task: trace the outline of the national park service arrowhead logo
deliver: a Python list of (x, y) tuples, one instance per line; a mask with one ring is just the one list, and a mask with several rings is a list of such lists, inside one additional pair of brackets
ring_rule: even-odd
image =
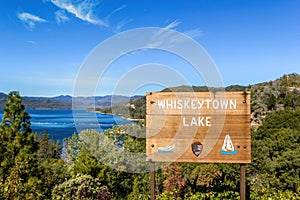
[(192, 151), (194, 154), (195, 155), (198, 157), (201, 153), (203, 148), (203, 145), (199, 142), (195, 142), (191, 144)]

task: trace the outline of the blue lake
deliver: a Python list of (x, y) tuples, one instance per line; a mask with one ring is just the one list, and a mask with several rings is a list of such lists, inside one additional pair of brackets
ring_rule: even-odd
[[(52, 140), (57, 140), (61, 143), (64, 138), (69, 137), (74, 133), (77, 133), (85, 129), (94, 129), (98, 131), (102, 131), (110, 128), (114, 125), (121, 125), (131, 123), (131, 121), (123, 119), (121, 116), (115, 115), (110, 115), (84, 111), (85, 110), (77, 110), (73, 112), (72, 110), (26, 110), (31, 117), (31, 127), (34, 132), (41, 133), (46, 130)], [(2, 121), (3, 111), (4, 110), (0, 110), (0, 121)]]

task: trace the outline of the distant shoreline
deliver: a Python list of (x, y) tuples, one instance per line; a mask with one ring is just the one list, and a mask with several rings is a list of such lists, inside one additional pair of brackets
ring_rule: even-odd
[(141, 119), (129, 118), (125, 117), (120, 114), (109, 113), (105, 113), (98, 111), (93, 110), (95, 111), (91, 111), (87, 110), (88, 112), (92, 112), (99, 113), (103, 115), (115, 115), (123, 117), (122, 118), (122, 119), (134, 122), (139, 122), (144, 120), (145, 119)]

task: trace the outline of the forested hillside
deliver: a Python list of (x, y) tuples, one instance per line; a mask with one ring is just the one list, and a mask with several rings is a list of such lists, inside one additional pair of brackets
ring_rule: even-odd
[(276, 80), (262, 83), (258, 84), (252, 85), (250, 89), (251, 93), (251, 106), (252, 118), (254, 123), (261, 124), (267, 113), (277, 110), (283, 110), (287, 108), (295, 109), (300, 107), (300, 74), (287, 74)]
[[(300, 74), (287, 74), (276, 80), (247, 86), (233, 85), (224, 88), (223, 90), (228, 91), (244, 91), (246, 90), (251, 92), (251, 112), (253, 125), (258, 125), (262, 124), (262, 120), (266, 117), (267, 113), (277, 110), (282, 110), (286, 108), (296, 109), (300, 107)], [(139, 118), (145, 119), (145, 106), (146, 102), (144, 97), (138, 100), (132, 101), (131, 100), (130, 117), (135, 118), (136, 115)], [(222, 89), (218, 88), (210, 88), (210, 89), (205, 86), (195, 86), (191, 87), (187, 86), (178, 86), (180, 87), (168, 88), (161, 91), (164, 92), (182, 92), (193, 91), (197, 92), (218, 91)], [(106, 112), (111, 111), (111, 109), (107, 109)], [(117, 105), (121, 108), (123, 106)]]

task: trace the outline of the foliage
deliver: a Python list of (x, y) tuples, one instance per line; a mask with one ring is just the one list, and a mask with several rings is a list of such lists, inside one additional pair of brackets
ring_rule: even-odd
[(98, 111), (105, 114), (113, 114), (120, 115), (125, 118), (140, 119), (140, 121), (141, 121), (145, 120), (146, 112), (146, 98), (145, 96), (138, 99), (132, 100), (127, 104), (117, 104), (110, 106), (112, 107), (101, 108), (97, 108)]
[(168, 165), (162, 169), (163, 175), (165, 176), (165, 180), (163, 182), (163, 187), (165, 192), (169, 192), (173, 193), (174, 196), (177, 197), (183, 196), (184, 193), (186, 188), (187, 180), (183, 175), (183, 174), (181, 171), (181, 167), (180, 165), (176, 163), (171, 163), (173, 164)]
[(101, 165), (98, 162), (96, 158), (91, 155), (91, 154), (85, 146), (83, 146), (79, 152), (77, 159), (75, 160), (74, 167), (74, 174), (84, 174), (89, 175), (95, 178), (97, 177), (97, 175), (101, 169)]
[(208, 200), (212, 199), (216, 200), (231, 199), (240, 199), (239, 193), (234, 191), (225, 191), (223, 192), (206, 192), (208, 193), (199, 192), (191, 196), (186, 198), (186, 199), (191, 200)]
[(296, 192), (289, 190), (283, 190), (285, 191), (273, 189), (266, 190), (262, 193), (255, 190), (251, 190), (250, 197), (250, 199), (257, 200), (263, 199), (278, 200), (299, 200), (300, 198), (300, 187), (297, 192)]
[(63, 199), (72, 199), (76, 200), (87, 199), (91, 200), (94, 199), (100, 200), (104, 200), (112, 198), (112, 194), (110, 193), (108, 188), (106, 186), (102, 186), (99, 180), (88, 175), (83, 175), (79, 174), (74, 178), (70, 179), (54, 187), (53, 191), (52, 192), (52, 199), (58, 200)]
[(190, 195), (192, 196), (186, 195), (186, 196), (182, 198), (178, 197), (175, 197), (174, 192), (164, 192), (156, 197), (157, 200), (179, 200), (183, 199), (190, 200), (215, 200), (232, 199), (230, 200), (236, 199), (240, 199), (239, 193), (237, 192), (232, 191), (216, 192), (210, 191), (212, 192), (198, 192), (194, 194)]
[(290, 190), (295, 192), (300, 186), (300, 145), (299, 147), (300, 139), (300, 110), (293, 110), (285, 109), (287, 110), (273, 112), (268, 115), (263, 123), (263, 125), (259, 127), (257, 131), (252, 131), (252, 144), (253, 162), (251, 166), (251, 189), (257, 193), (261, 194), (265, 194), (265, 191), (278, 190), (283, 191)]
[(148, 198), (149, 192), (148, 174), (132, 174), (125, 172), (128, 171), (137, 172), (142, 169), (144, 170), (149, 168), (149, 166), (144, 166), (146, 163), (144, 154), (141, 153), (145, 151), (145, 139), (141, 139), (140, 137), (145, 134), (145, 128), (132, 124), (131, 125), (121, 126), (116, 126), (103, 132), (98, 132), (94, 130), (86, 130), (79, 133), (78, 135), (74, 134), (72, 137), (65, 140), (65, 145), (64, 149), (65, 153), (68, 157), (70, 169), (73, 177), (75, 177), (79, 174), (89, 175), (90, 176), (98, 179), (101, 184), (107, 186), (116, 199), (124, 198), (129, 195), (131, 199), (135, 196), (139, 196), (142, 198)]
[(136, 119), (144, 119), (145, 121), (146, 115), (146, 97), (142, 97), (142, 98), (135, 100), (131, 101), (130, 104), (133, 105), (129, 108), (130, 116), (131, 118)]
[(9, 199), (13, 198), (20, 199), (28, 199), (34, 196), (40, 199), (43, 195), (41, 188), (41, 182), (38, 175), (40, 171), (38, 165), (36, 154), (38, 148), (37, 143), (34, 139), (34, 134), (30, 128), (30, 116), (25, 112), (25, 108), (22, 104), (22, 99), (18, 92), (11, 92), (7, 97), (7, 102), (5, 107), (2, 121), (0, 127), (0, 162), (1, 166), (0, 171), (0, 196)]
[(218, 186), (219, 184), (220, 186), (219, 181), (222, 175), (222, 172), (218, 169), (217, 165), (210, 164), (208, 165), (202, 164), (204, 165), (198, 165), (192, 172), (192, 177), (193, 175), (195, 182), (196, 180), (196, 185), (202, 188), (213, 188)]
[(240, 166), (231, 164), (232, 165), (226, 164), (196, 164), (190, 173), (188, 181), (188, 185), (190, 186), (191, 190), (193, 193), (198, 192), (209, 192), (213, 191), (217, 192), (232, 191), (237, 190), (239, 174), (239, 167)]
[(43, 131), (43, 133), (39, 135), (38, 136), (37, 134), (35, 139), (38, 143), (38, 146), (37, 157), (39, 161), (40, 162), (41, 162), (47, 159), (59, 159), (60, 157), (60, 147), (58, 141), (55, 141), (52, 143), (48, 134), (46, 131)]
[(51, 143), (46, 132), (45, 132), (40, 136), (35, 135), (30, 128), (30, 116), (25, 112), (25, 108), (22, 104), (22, 99), (18, 92), (11, 92), (7, 97), (7, 101), (0, 127), (0, 162), (1, 166), (0, 171), (0, 197), (4, 199), (51, 199), (51, 191), (55, 184), (58, 184), (68, 177), (65, 169), (65, 165), (63, 160), (59, 158), (59, 151), (58, 143)]
[(136, 199), (137, 200), (149, 199), (150, 195), (149, 190), (150, 192), (150, 185), (149, 183), (150, 177), (149, 173), (144, 173), (146, 174), (138, 174), (134, 175), (134, 180), (132, 186), (132, 191), (127, 197), (127, 199), (134, 200)]
[(44, 131), (41, 135), (37, 135), (36, 138), (37, 143), (38, 141), (38, 149), (36, 153), (37, 157), (37, 159), (40, 171), (40, 179), (43, 185), (44, 199), (51, 199), (51, 192), (55, 185), (59, 184), (63, 182), (70, 177), (70, 175), (66, 167), (65, 162), (64, 160), (60, 158), (60, 149), (59, 145), (57, 141), (52, 143), (46, 131)]

